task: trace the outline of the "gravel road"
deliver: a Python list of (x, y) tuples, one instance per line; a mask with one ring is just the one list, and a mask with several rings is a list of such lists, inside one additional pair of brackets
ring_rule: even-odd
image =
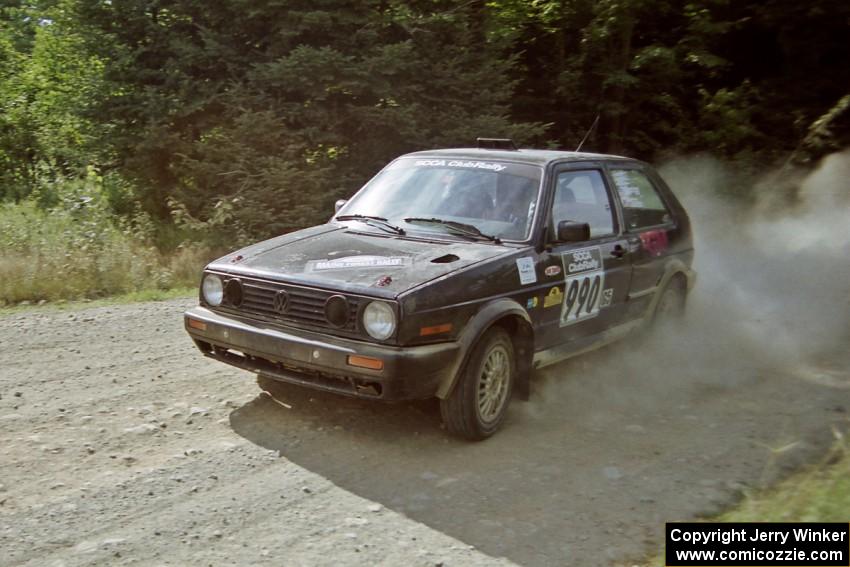
[(272, 400), (259, 397), (255, 380), (200, 357), (182, 329), (182, 311), (192, 302), (185, 300), (87, 309), (71, 313), (42, 311), (0, 317), (0, 512), (0, 564), (40, 566), (113, 565), (439, 565), (509, 565), (508, 560), (491, 558), (462, 542), (410, 519), (379, 502), (361, 498), (293, 462), (286, 456), (234, 431), (230, 422), (238, 411)]
[(697, 353), (668, 336), (660, 348), (632, 341), (554, 368), (536, 378), (532, 402), (514, 404), (506, 429), (486, 443), (469, 444), (445, 437), (434, 403), (383, 405), (318, 394), (272, 382), (264, 394), (250, 375), (200, 357), (181, 328), (181, 312), (193, 302), (182, 300), (61, 312), (42, 309), (0, 317), (0, 436), (0, 563), (7, 565), (511, 565), (627, 565), (659, 547), (664, 521), (689, 519), (716, 511), (800, 463), (819, 458), (831, 440), (833, 427), (846, 427), (850, 392), (841, 361), (816, 369), (779, 371), (744, 356), (721, 356), (705, 342)]

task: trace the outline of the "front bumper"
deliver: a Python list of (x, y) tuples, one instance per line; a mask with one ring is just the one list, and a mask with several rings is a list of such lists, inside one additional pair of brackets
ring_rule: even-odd
[[(258, 321), (222, 315), (204, 307), (195, 307), (184, 313), (184, 326), (203, 354), (216, 360), (278, 380), (351, 396), (387, 400), (421, 399), (433, 397), (440, 385), (455, 369), (460, 347), (456, 342), (410, 347), (397, 347), (358, 341), (302, 330), (285, 331)], [(347, 360), (351, 354), (383, 360), (383, 370), (376, 370), (351, 366)], [(190, 319), (198, 323), (190, 326)]]

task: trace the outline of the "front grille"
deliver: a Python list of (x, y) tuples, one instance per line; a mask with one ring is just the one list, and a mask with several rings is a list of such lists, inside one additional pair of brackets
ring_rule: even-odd
[[(279, 283), (241, 279), (243, 292), (241, 306), (223, 305), (227, 310), (243, 314), (259, 316), (264, 319), (276, 320), (352, 333), (357, 333), (359, 328), (359, 310), (361, 301), (359, 297), (346, 296), (349, 307), (349, 318), (343, 326), (335, 326), (328, 321), (325, 315), (325, 303), (328, 298), (339, 293)], [(275, 296), (282, 291), (286, 293), (286, 308), (281, 312), (275, 309)]]

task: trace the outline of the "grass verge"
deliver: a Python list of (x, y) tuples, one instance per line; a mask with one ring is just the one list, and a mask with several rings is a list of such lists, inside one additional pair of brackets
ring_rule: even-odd
[(82, 189), (76, 194), (72, 183), (68, 188), (65, 202), (46, 210), (32, 200), (15, 203), (0, 204), (0, 308), (42, 303), (114, 297), (148, 299), (167, 297), (171, 290), (178, 294), (197, 285), (203, 266), (216, 255), (208, 246), (186, 242), (167, 251), (160, 250), (153, 244), (156, 227), (142, 217), (130, 221), (113, 216), (99, 198), (92, 197)]
[[(708, 520), (714, 522), (838, 522), (845, 523), (850, 521), (850, 444), (843, 433), (836, 431), (837, 442), (820, 464), (810, 466), (792, 475), (772, 487), (746, 494), (744, 499), (734, 508)], [(660, 553), (645, 563), (643, 567), (661, 567), (665, 565), (663, 548)]]
[(842, 435), (836, 434), (843, 438), (832, 449), (824, 464), (811, 467), (787, 478), (774, 487), (748, 496), (734, 509), (719, 516), (716, 520), (727, 522), (816, 522), (850, 522), (850, 448)]
[(10, 306), (0, 307), (0, 317), (22, 313), (37, 311), (73, 311), (95, 307), (127, 304), (140, 302), (161, 301), (184, 298), (192, 298), (197, 296), (198, 287), (178, 287), (166, 290), (150, 289), (137, 291), (93, 300), (87, 299), (70, 301), (62, 300), (40, 304), (35, 303), (25, 304), (18, 304)]

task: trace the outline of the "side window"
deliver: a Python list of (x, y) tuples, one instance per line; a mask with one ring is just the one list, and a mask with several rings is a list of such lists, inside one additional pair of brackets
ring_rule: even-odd
[(614, 226), (611, 203), (601, 172), (597, 170), (587, 170), (585, 171), (567, 171), (559, 173), (557, 177), (552, 213), (551, 224), (554, 229), (559, 222), (568, 220), (589, 223), (591, 237), (605, 236), (614, 233)]
[(626, 230), (631, 230), (668, 223), (670, 219), (669, 212), (660, 197), (655, 187), (645, 174), (637, 170), (612, 170), (611, 175), (623, 206), (623, 213)]

